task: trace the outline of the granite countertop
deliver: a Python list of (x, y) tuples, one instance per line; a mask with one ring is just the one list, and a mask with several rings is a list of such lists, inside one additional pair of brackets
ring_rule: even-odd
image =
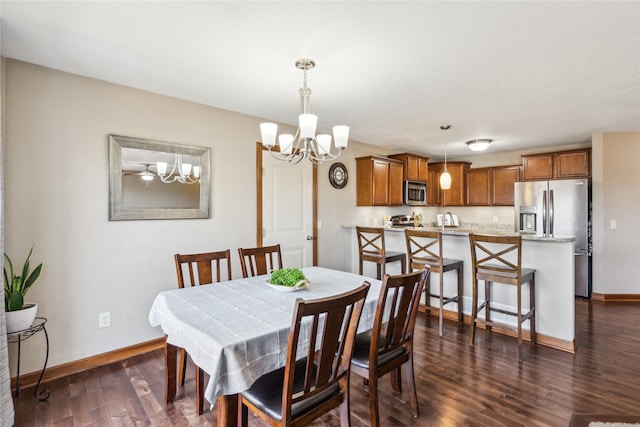
[[(509, 236), (521, 235), (523, 240), (533, 241), (556, 242), (571, 242), (575, 241), (575, 237), (544, 237), (533, 234), (525, 233), (520, 233), (510, 230), (486, 227), (487, 228), (477, 227), (445, 227), (442, 235), (463, 236), (469, 237), (467, 236), (471, 233), (476, 233)], [(442, 227), (427, 226), (423, 227), (401, 227), (385, 227), (385, 230), (391, 232), (404, 232), (405, 229), (413, 229), (431, 231), (442, 231)], [(356, 225), (354, 224), (347, 225), (343, 225), (343, 227), (355, 229)]]

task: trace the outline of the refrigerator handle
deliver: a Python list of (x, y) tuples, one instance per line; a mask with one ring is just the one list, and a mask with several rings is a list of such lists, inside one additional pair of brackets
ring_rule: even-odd
[(554, 190), (550, 190), (549, 203), (549, 236), (553, 238), (554, 232)]
[(543, 191), (542, 210), (542, 235), (546, 237), (547, 233), (547, 191), (545, 190)]

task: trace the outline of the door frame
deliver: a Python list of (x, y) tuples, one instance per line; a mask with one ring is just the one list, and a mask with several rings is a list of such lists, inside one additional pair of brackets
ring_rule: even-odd
[[(261, 142), (257, 142), (256, 145), (256, 242), (258, 247), (263, 246), (263, 172), (262, 174), (263, 165), (262, 158), (263, 152), (267, 150)], [(317, 238), (318, 230), (317, 211), (318, 213), (317, 205), (318, 193), (317, 164), (312, 163), (312, 188), (313, 192), (312, 197), (312, 262), (313, 266), (317, 266)], [(275, 147), (271, 149), (279, 151), (279, 147)]]

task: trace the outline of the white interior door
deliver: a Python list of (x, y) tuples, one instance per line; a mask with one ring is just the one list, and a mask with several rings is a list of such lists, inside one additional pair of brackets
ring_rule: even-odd
[(302, 267), (311, 266), (313, 262), (312, 221), (312, 197), (313, 191), (312, 166), (306, 159), (295, 165), (274, 159), (267, 151), (263, 151), (262, 157), (263, 163), (263, 246), (271, 245), (279, 243), (281, 247), (284, 267)]

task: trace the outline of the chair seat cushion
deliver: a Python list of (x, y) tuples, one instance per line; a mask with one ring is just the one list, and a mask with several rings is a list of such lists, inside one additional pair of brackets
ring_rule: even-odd
[[(365, 369), (369, 369), (369, 357), (371, 337), (372, 332), (371, 330), (361, 333), (356, 336), (352, 360), (352, 364)], [(378, 366), (383, 365), (389, 361), (407, 352), (406, 347), (402, 346), (383, 355), (378, 357)], [(384, 341), (384, 336), (380, 336), (380, 341)]]
[(443, 267), (447, 267), (459, 264), (463, 262), (462, 260), (458, 259), (443, 258)]
[[(506, 279), (514, 279), (517, 277), (515, 273), (507, 272), (502, 272), (484, 269), (483, 270), (483, 266), (479, 266), (477, 273), (478, 279), (483, 280), (490, 280), (493, 275), (493, 281), (499, 281), (494, 278), (498, 277), (502, 277)], [(534, 275), (536, 270), (531, 268), (522, 268), (521, 273), (522, 283), (526, 283), (532, 279)]]
[[(282, 397), (284, 377), (284, 367), (261, 376), (253, 385), (249, 390), (242, 392), (243, 397), (272, 418), (278, 420), (282, 420)], [(342, 392), (337, 384), (311, 398), (307, 399), (292, 406), (292, 417), (296, 417), (310, 409), (315, 408), (324, 401), (329, 399)], [(296, 362), (295, 368), (294, 387), (294, 394), (302, 390), (304, 386), (304, 375), (306, 363), (306, 358)], [(313, 375), (315, 375), (316, 370), (314, 365)]]

